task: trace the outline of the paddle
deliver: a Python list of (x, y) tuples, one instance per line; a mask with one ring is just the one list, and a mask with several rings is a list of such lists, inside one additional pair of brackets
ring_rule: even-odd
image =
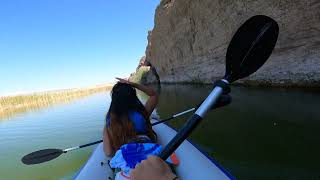
[[(230, 95), (227, 94), (225, 95), (220, 96), (217, 102), (211, 109), (214, 109), (222, 107), (227, 105), (231, 103), (232, 99)], [(152, 126), (162, 123), (166, 122), (175, 118), (182, 115), (193, 111), (200, 107), (200, 105), (203, 103), (200, 103), (197, 107), (186, 110), (180, 113), (174, 115), (168, 118), (158, 121), (154, 123), (152, 123)]]
[(277, 22), (267, 16), (257, 15), (247, 20), (237, 31), (234, 35), (228, 47), (226, 57), (226, 70), (224, 78), (218, 81), (214, 85), (215, 87), (209, 95), (197, 110), (179, 131), (176, 135), (167, 145), (159, 155), (159, 157), (165, 160), (170, 156), (198, 125), (212, 106), (215, 104), (223, 92), (229, 88), (229, 84), (239, 79), (246, 77), (255, 72), (264, 64), (271, 54), (275, 46), (278, 37), (279, 29)]
[[(99, 140), (94, 142), (82, 145), (69, 148), (63, 150), (61, 149), (45, 149), (33, 152), (24, 156), (21, 160), (24, 164), (28, 165), (37, 164), (49, 161), (54, 159), (60, 156), (61, 154), (66, 153), (70, 151), (78, 149), (97, 144), (103, 142), (103, 140)], [(212, 109), (222, 107), (227, 105), (231, 103), (231, 98), (229, 95), (225, 95), (220, 98), (219, 97), (218, 103)], [(152, 126), (168, 121), (192, 111), (193, 111), (197, 108), (192, 108), (190, 109), (174, 115), (169, 118), (152, 123)]]

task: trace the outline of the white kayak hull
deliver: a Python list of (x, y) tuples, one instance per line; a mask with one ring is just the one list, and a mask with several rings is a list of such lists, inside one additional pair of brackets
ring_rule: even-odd
[[(216, 179), (220, 180), (229, 179), (236, 179), (231, 175), (213, 160), (207, 156), (198, 149), (191, 143), (189, 141), (185, 140), (179, 147), (175, 152), (180, 162), (176, 169), (178, 175), (181, 179), (185, 180), (206, 179), (211, 180)], [(89, 159), (86, 163), (78, 173), (74, 179), (79, 180), (104, 179), (102, 180), (111, 179), (108, 177), (113, 177), (113, 173), (111, 169), (107, 163), (110, 158), (105, 156), (103, 150), (103, 146), (101, 142), (96, 148)], [(176, 131), (170, 127), (164, 124), (159, 124), (153, 127), (153, 129), (158, 135), (158, 143), (164, 146), (176, 135)]]

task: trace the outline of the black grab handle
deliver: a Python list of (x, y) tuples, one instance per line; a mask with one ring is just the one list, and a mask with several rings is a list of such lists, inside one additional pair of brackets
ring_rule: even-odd
[[(219, 97), (217, 102), (210, 108), (211, 110), (215, 109), (228, 105), (232, 102), (232, 97), (228, 94), (224, 94)], [(201, 103), (197, 105), (197, 110), (203, 102), (203, 100)]]
[(178, 133), (166, 146), (159, 155), (160, 158), (164, 160), (166, 160), (180, 145), (196, 127), (201, 121), (202, 119), (199, 115), (195, 114), (193, 114), (193, 115), (181, 129)]

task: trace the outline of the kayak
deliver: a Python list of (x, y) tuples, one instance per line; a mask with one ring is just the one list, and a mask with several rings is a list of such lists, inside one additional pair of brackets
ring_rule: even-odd
[[(214, 160), (209, 157), (189, 141), (185, 140), (179, 147), (175, 152), (176, 155), (180, 162), (176, 168), (176, 172), (180, 179), (186, 180), (203, 179), (211, 179), (209, 180), (217, 179), (221, 180), (228, 179), (236, 179), (228, 172)], [(86, 163), (80, 170), (77, 174), (74, 179), (78, 180), (101, 179), (112, 179), (114, 176), (113, 172), (108, 163), (111, 158), (106, 156), (103, 151), (103, 145), (101, 142), (95, 149)], [(158, 143), (164, 146), (175, 136), (177, 132), (174, 129), (163, 123), (153, 126), (153, 129), (156, 133), (158, 137)], [(154, 116), (152, 118), (152, 122), (157, 122), (158, 117)]]

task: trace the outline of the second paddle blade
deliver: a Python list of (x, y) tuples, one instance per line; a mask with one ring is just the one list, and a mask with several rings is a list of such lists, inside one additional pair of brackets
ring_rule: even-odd
[(24, 164), (28, 165), (37, 164), (49, 161), (56, 158), (60, 156), (63, 152), (61, 149), (46, 149), (42, 150), (36, 151), (24, 156), (21, 160)]

